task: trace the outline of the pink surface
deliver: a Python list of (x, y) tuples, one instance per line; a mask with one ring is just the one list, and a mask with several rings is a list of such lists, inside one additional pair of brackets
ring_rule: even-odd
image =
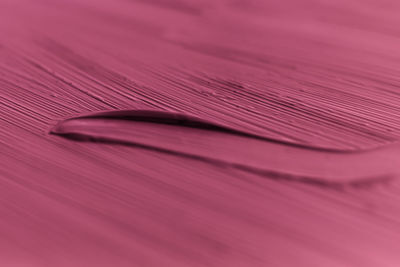
[(400, 265), (398, 246), (400, 239), (399, 169), (400, 103), (399, 2), (394, 0), (348, 1), (301, 0), (265, 1), (203, 0), (199, 1), (167, 0), (138, 1), (110, 0), (0, 0), (0, 266), (75, 266), (79, 267), (96, 266), (230, 266), (234, 267), (297, 266), (330, 266), (396, 267)]

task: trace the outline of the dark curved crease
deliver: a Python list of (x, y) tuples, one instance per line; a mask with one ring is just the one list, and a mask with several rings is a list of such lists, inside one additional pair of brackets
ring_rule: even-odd
[(198, 155), (181, 151), (164, 148), (133, 141), (126, 141), (112, 138), (95, 136), (82, 133), (78, 131), (66, 131), (60, 130), (63, 123), (71, 120), (88, 119), (108, 119), (127, 120), (160, 124), (174, 125), (182, 127), (187, 127), (215, 131), (247, 137), (283, 145), (297, 148), (324, 152), (337, 153), (358, 153), (361, 151), (342, 150), (328, 149), (295, 144), (276, 140), (255, 134), (242, 131), (198, 118), (190, 115), (160, 111), (144, 110), (126, 110), (122, 111), (118, 111), (100, 112), (71, 118), (61, 121), (49, 133), (54, 134), (78, 141), (86, 141), (139, 147), (159, 152), (166, 153), (177, 156), (190, 158), (222, 167), (233, 168), (273, 179), (298, 182), (321, 187), (335, 189), (343, 189), (349, 187), (358, 187), (367, 186), (388, 181), (395, 177), (391, 175), (385, 175), (369, 177), (355, 178), (348, 181), (332, 181), (324, 180), (318, 177), (290, 173), (282, 171), (277, 171), (249, 166), (245, 164), (230, 162), (215, 158)]
[(49, 133), (60, 135), (57, 129), (59, 125), (66, 121), (89, 118), (92, 119), (112, 119), (123, 120), (161, 124), (174, 125), (184, 127), (214, 131), (246, 137), (269, 142), (286, 146), (324, 152), (337, 153), (356, 153), (365, 152), (366, 150), (337, 149), (301, 144), (271, 138), (257, 134), (248, 132), (215, 122), (205, 120), (194, 116), (181, 113), (177, 113), (164, 111), (148, 110), (121, 110), (117, 111), (113, 111), (97, 112), (89, 114), (70, 118), (62, 121), (53, 128)]

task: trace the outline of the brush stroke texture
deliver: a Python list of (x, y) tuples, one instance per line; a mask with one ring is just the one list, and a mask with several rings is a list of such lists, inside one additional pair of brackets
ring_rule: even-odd
[[(400, 3), (394, 0), (348, 1), (296, 0), (265, 1), (247, 0), (152, 1), (134, 0), (0, 0), (0, 266), (60, 267), (115, 266), (230, 266), (234, 267), (297, 266), (332, 266), (399, 267), (400, 220), (399, 179), (395, 177), (374, 183), (357, 183), (332, 190), (326, 187), (278, 179), (257, 173), (139, 147), (73, 141), (47, 134), (55, 124), (68, 118), (99, 111), (146, 110), (183, 114), (286, 144), (323, 150), (350, 151), (390, 151), (393, 158), (400, 135), (399, 24)], [(372, 158), (364, 162), (365, 169), (373, 166), (376, 162)]]

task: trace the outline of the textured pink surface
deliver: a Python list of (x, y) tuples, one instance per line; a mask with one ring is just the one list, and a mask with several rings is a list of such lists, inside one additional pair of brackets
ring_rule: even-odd
[(349, 1), (295, 0), (267, 1), (99, 0), (0, 0), (0, 266), (100, 266), (241, 266), (352, 266), (374, 267), (399, 266), (400, 223), (399, 178), (400, 97), (399, 2), (394, 0)]

